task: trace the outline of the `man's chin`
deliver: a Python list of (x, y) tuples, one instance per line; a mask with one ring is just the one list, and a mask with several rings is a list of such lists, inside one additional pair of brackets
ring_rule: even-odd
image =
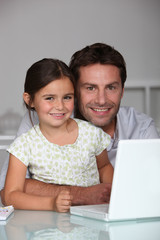
[(105, 114), (104, 112), (102, 113), (98, 113), (91, 111), (90, 112), (86, 112), (86, 115), (83, 111), (82, 117), (83, 115), (84, 117), (87, 121), (92, 123), (94, 125), (98, 127), (101, 127), (102, 128), (107, 126), (108, 127), (112, 121), (115, 115), (113, 113), (113, 117), (111, 114)]
[(90, 119), (89, 121), (93, 124), (98, 127), (104, 127), (109, 125), (111, 121), (110, 122), (107, 118), (106, 121), (104, 118), (103, 120), (101, 119), (96, 120), (98, 119)]

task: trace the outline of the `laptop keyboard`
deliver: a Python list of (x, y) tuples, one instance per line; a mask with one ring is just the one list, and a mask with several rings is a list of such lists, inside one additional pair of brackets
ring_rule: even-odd
[(99, 212), (108, 213), (109, 205), (110, 204), (100, 204), (98, 205), (94, 206), (96, 205), (88, 206), (88, 207), (87, 211), (88, 209), (92, 211), (93, 210), (94, 212), (96, 208), (96, 212)]

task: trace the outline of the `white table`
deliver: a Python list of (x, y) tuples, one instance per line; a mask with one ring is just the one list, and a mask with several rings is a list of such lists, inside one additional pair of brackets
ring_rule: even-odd
[(156, 220), (144, 221), (132, 221), (124, 222), (108, 223), (101, 221), (94, 220), (76, 216), (70, 215), (69, 213), (65, 214), (48, 211), (33, 211), (15, 210), (8, 220), (4, 225), (0, 225), (0, 240), (38, 240), (42, 239), (53, 240), (73, 240), (127, 240), (160, 240), (160, 218)]

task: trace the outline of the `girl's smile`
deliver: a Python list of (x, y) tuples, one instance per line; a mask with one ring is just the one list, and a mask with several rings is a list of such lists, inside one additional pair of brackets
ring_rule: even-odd
[(63, 119), (63, 118), (65, 115), (65, 113), (49, 113), (53, 118), (58, 119)]
[(72, 83), (69, 78), (65, 77), (61, 79), (54, 80), (38, 91), (35, 95), (34, 99), (32, 103), (32, 107), (34, 107), (37, 113), (39, 118), (40, 126), (42, 133), (44, 127), (51, 130), (51, 129), (55, 128), (64, 127), (67, 123), (67, 121), (70, 117), (73, 111), (74, 105), (74, 88)]

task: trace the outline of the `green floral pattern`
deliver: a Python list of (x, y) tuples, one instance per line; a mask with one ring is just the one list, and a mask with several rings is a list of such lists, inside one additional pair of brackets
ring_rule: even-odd
[(39, 125), (36, 125), (26, 133), (23, 134), (14, 141), (11, 145), (8, 150), (11, 153), (26, 165), (29, 169), (31, 173), (33, 178), (45, 182), (50, 183), (70, 185), (83, 186), (89, 186), (94, 185), (99, 183), (99, 176), (96, 161), (96, 156), (100, 154), (110, 143), (110, 136), (101, 129), (95, 126), (90, 123), (78, 119), (74, 119), (78, 125), (79, 134), (74, 144), (70, 144), (62, 146), (57, 145), (50, 142), (45, 138), (40, 130)]

